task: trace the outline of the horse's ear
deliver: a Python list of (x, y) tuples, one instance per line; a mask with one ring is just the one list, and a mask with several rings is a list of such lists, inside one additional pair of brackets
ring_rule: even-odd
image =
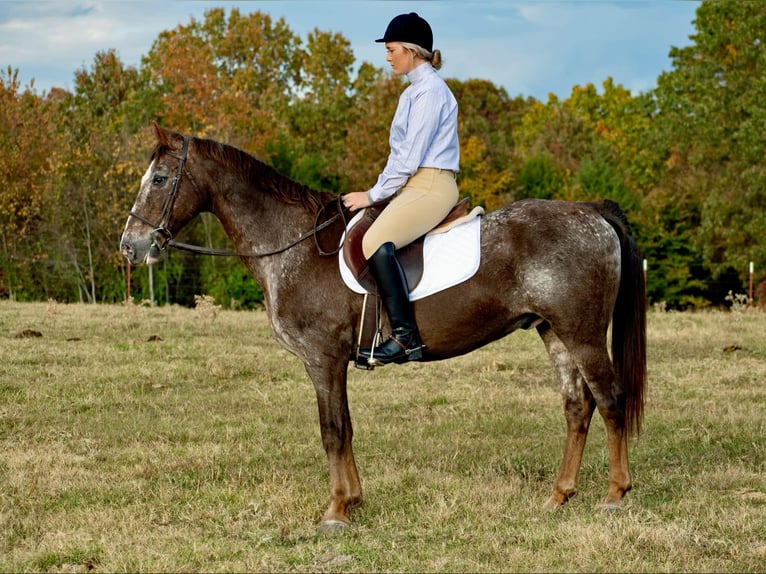
[(168, 131), (160, 126), (156, 121), (152, 122), (155, 134), (157, 138), (159, 143), (165, 146), (168, 146)]
[(183, 136), (178, 133), (160, 126), (157, 122), (153, 122), (154, 131), (159, 143), (160, 144), (169, 148), (180, 149), (183, 141)]

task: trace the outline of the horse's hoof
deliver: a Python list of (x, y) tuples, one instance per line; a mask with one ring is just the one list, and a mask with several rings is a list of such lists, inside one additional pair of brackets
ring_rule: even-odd
[(616, 514), (622, 512), (623, 509), (621, 505), (617, 503), (603, 503), (596, 506), (600, 511), (609, 514)]
[(321, 523), (319, 527), (318, 533), (321, 535), (332, 535), (340, 533), (345, 531), (349, 528), (349, 524), (340, 520), (330, 519), (332, 520), (326, 520)]
[(561, 495), (553, 494), (545, 503), (543, 506), (543, 510), (548, 512), (552, 512), (556, 511), (560, 509), (565, 505), (569, 498)]

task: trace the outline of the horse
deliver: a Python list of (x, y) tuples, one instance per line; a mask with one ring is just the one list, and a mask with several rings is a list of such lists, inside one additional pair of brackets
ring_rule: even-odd
[[(470, 279), (412, 303), (425, 348), (423, 361), (436, 361), (465, 354), (520, 329), (536, 329), (544, 345), (561, 389), (566, 428), (563, 457), (544, 509), (558, 509), (577, 493), (577, 481), (591, 418), (597, 408), (606, 427), (609, 466), (607, 491), (599, 506), (618, 510), (632, 485), (628, 459), (628, 437), (639, 434), (645, 400), (646, 362), (646, 315), (645, 288), (641, 259), (628, 222), (617, 204), (608, 200), (593, 202), (521, 199), (485, 215), (481, 222), (480, 266)], [(161, 259), (166, 248), (177, 244), (173, 237), (200, 212), (211, 212), (219, 219), (239, 258), (260, 285), (271, 330), (279, 344), (302, 361), (316, 393), (322, 442), (329, 466), (330, 502), (318, 525), (321, 533), (351, 526), (350, 511), (362, 502), (362, 488), (352, 448), (353, 430), (347, 395), (347, 375), (362, 317), (361, 295), (344, 287), (333, 250), (345, 231), (347, 215), (337, 194), (315, 190), (294, 181), (249, 154), (227, 144), (178, 133), (155, 124), (156, 143), (120, 240), (120, 251), (132, 265), (151, 264)], [(611, 358), (608, 331), (611, 323)]]

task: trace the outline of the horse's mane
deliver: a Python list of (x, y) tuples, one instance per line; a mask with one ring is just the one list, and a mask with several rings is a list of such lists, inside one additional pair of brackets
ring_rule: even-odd
[[(270, 193), (285, 203), (292, 205), (302, 205), (307, 212), (313, 215), (336, 196), (328, 192), (318, 191), (297, 182), (279, 173), (276, 169), (247, 153), (233, 146), (208, 139), (193, 137), (191, 141), (196, 153), (201, 157), (211, 159), (234, 173), (245, 182), (258, 187), (259, 191)], [(153, 159), (169, 150), (168, 146), (158, 143), (151, 155)]]

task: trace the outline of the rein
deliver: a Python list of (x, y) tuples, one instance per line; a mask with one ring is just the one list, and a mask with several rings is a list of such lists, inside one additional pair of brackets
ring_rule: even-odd
[(260, 253), (243, 253), (221, 248), (208, 248), (175, 241), (168, 227), (173, 207), (177, 198), (181, 179), (185, 173), (195, 189), (200, 192), (195, 180), (185, 165), (188, 153), (190, 137), (184, 136), (181, 155), (167, 154), (179, 160), (179, 164), (169, 193), (163, 206), (160, 223), (156, 224), (132, 210), (128, 214), (155, 229), (149, 234), (155, 246), (162, 252), (169, 246), (178, 249), (198, 254), (214, 256), (231, 256), (259, 258), (275, 255), (286, 251), (307, 239), (313, 237), (315, 245), (320, 256), (334, 256), (343, 248), (342, 242), (336, 249), (328, 252), (323, 250), (319, 244), (317, 234), (328, 227), (340, 218), (343, 222), (345, 230), (347, 223), (345, 211), (340, 195), (335, 201), (338, 207), (338, 213), (320, 224), (319, 219), (326, 209), (327, 205), (322, 206), (317, 212), (312, 229), (302, 234), (296, 239), (283, 247)]

